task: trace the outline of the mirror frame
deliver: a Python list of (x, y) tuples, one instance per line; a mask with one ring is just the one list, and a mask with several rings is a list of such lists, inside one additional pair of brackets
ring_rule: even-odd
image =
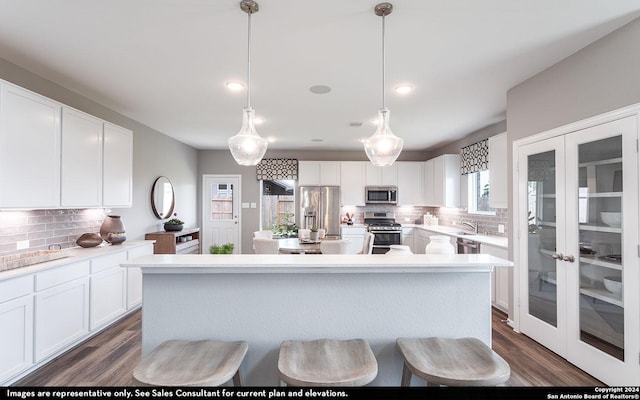
[[(171, 182), (168, 178), (164, 176), (159, 176), (154, 182), (151, 192), (151, 204), (153, 212), (158, 219), (165, 219), (170, 217), (173, 213), (175, 205), (175, 192), (173, 186)], [(157, 207), (162, 204), (156, 204), (156, 198), (161, 199), (160, 195), (163, 195), (163, 187), (167, 182), (171, 188), (171, 203), (169, 209), (166, 213), (163, 213), (163, 210)]]

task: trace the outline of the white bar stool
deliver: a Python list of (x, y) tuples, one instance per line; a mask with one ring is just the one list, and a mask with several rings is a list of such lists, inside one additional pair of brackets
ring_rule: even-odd
[(378, 368), (376, 359), (367, 341), (362, 339), (342, 340), (323, 339), (312, 341), (286, 341), (281, 343), (278, 364), (278, 370), (281, 380), (288, 385), (293, 386), (363, 386), (370, 382), (377, 376)]

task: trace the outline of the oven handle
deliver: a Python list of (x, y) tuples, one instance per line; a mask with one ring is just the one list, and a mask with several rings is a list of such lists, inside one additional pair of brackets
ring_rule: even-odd
[(402, 230), (369, 230), (368, 232), (375, 234), (378, 233), (391, 233), (393, 234), (398, 233), (402, 233)]

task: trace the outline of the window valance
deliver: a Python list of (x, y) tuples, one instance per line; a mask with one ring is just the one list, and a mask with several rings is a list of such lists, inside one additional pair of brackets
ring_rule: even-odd
[(489, 168), (489, 149), (488, 138), (461, 148), (461, 175), (464, 175), (481, 171), (488, 170)]
[(256, 176), (257, 180), (298, 180), (298, 159), (271, 158), (273, 159), (263, 159), (256, 165)]

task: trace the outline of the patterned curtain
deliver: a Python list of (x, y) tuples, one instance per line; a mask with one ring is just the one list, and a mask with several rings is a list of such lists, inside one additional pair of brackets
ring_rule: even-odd
[(298, 159), (262, 159), (256, 167), (256, 176), (257, 180), (298, 180)]
[(473, 144), (461, 148), (461, 175), (464, 175), (490, 169), (489, 168), (489, 162), (488, 158), (489, 154), (488, 139), (484, 139)]

